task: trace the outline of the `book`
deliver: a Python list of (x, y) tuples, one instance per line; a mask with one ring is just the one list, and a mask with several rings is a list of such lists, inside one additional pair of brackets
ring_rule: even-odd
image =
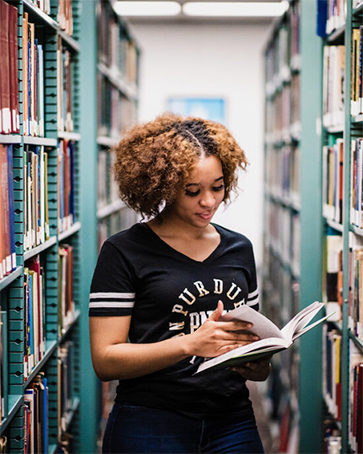
[(248, 361), (255, 361), (267, 356), (272, 355), (288, 348), (301, 336), (327, 319), (330, 315), (325, 316), (313, 323), (309, 324), (315, 316), (326, 304), (316, 301), (302, 310), (291, 319), (281, 330), (270, 320), (262, 314), (258, 312), (246, 305), (242, 305), (226, 314), (222, 315), (219, 321), (230, 321), (235, 320), (251, 322), (253, 325), (251, 332), (261, 339), (213, 358), (206, 359), (199, 367), (196, 373), (202, 372), (211, 368), (217, 369), (238, 366)]

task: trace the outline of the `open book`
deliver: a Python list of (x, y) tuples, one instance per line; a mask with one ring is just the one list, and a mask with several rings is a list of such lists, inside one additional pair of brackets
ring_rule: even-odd
[(302, 335), (328, 318), (330, 314), (309, 325), (308, 324), (325, 305), (324, 303), (314, 302), (302, 310), (296, 315), (280, 330), (273, 322), (263, 315), (247, 305), (243, 305), (221, 316), (220, 321), (226, 321), (237, 320), (249, 322), (254, 325), (249, 331), (261, 338), (257, 341), (235, 349), (219, 356), (205, 360), (199, 367), (196, 373), (201, 372), (210, 368), (220, 368), (237, 366), (248, 361), (255, 361), (265, 356), (274, 354), (290, 347), (295, 340)]

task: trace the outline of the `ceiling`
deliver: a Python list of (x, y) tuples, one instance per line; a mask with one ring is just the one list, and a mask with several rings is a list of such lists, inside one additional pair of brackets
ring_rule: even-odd
[[(155, 23), (160, 22), (164, 24), (169, 22), (194, 23), (198, 22), (203, 23), (231, 23), (229, 22), (236, 23), (264, 23), (269, 24), (276, 19), (273, 17), (220, 17), (198, 16), (187, 16), (182, 12), (175, 16), (127, 16), (128, 22), (133, 23), (146, 23), (144, 22)], [(195, 1), (202, 2), (222, 2), (226, 1), (236, 3), (277, 3), (279, 0), (205, 0), (174, 0), (182, 5), (188, 2), (195, 3)], [(146, 0), (132, 0), (136, 2), (144, 1)]]

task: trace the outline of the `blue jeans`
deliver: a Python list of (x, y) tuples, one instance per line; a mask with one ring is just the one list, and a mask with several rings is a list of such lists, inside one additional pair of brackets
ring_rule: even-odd
[(128, 405), (116, 402), (109, 417), (103, 441), (103, 453), (180, 453), (236, 453), (240, 454), (265, 453), (261, 442), (253, 414), (247, 419), (238, 417), (215, 420), (197, 420), (172, 412), (138, 406)]

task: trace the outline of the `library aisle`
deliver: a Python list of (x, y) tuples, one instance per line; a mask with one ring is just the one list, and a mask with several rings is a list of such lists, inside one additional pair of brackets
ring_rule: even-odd
[(264, 1), (252, 2), (266, 9), (264, 18), (197, 17), (187, 16), (188, 7), (180, 0), (176, 17), (123, 17), (115, 0), (0, 0), (0, 412), (0, 452), (13, 454), (100, 453), (102, 436), (115, 393), (116, 382), (101, 383), (94, 374), (89, 349), (88, 304), (90, 283), (100, 248), (107, 237), (134, 224), (140, 218), (121, 201), (112, 174), (113, 148), (131, 126), (168, 110), (184, 114), (192, 111), (227, 124), (251, 157), (251, 170), (241, 184), (241, 198), (217, 216), (218, 222), (252, 237), (257, 259), (262, 312), (280, 327), (313, 301), (323, 301), (328, 319), (298, 340), (286, 351), (273, 356), (268, 381), (248, 384), (266, 454), (357, 454), (363, 452), (363, 102), (362, 86), (363, 0), (289, 0), (281, 3), (282, 10), (271, 19)]

